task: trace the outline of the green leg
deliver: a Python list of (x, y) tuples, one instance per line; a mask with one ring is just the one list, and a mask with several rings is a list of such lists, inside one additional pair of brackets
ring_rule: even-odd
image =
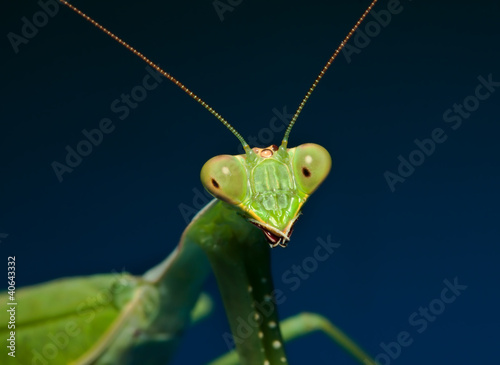
[(190, 314), (191, 319), (191, 323), (195, 323), (203, 319), (211, 313), (213, 306), (213, 302), (208, 294), (202, 292), (199, 297), (195, 305)]
[[(304, 312), (296, 315), (285, 320), (280, 323), (283, 335), (285, 341), (289, 341), (308, 334), (315, 331), (321, 331), (328, 336), (363, 365), (379, 365), (371, 357), (342, 331), (323, 316), (313, 313)], [(233, 350), (211, 362), (207, 365), (239, 365), (237, 352)]]

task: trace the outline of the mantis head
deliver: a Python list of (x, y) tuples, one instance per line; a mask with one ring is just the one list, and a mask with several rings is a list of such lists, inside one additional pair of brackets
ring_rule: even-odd
[(279, 147), (272, 145), (266, 148), (257, 148), (249, 149), (246, 154), (237, 156), (225, 155), (216, 156), (205, 163), (201, 171), (201, 179), (204, 186), (212, 195), (233, 207), (250, 222), (262, 230), (271, 247), (281, 246), (286, 247), (291, 235), (294, 225), (307, 198), (313, 193), (330, 172), (331, 160), (329, 153), (322, 147), (316, 144), (308, 143), (289, 149), (283, 146)]

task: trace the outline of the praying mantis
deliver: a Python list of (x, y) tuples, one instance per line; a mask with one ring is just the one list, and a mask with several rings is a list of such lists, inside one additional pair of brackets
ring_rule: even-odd
[[(286, 247), (291, 237), (291, 231), (304, 203), (326, 177), (331, 164), (328, 152), (318, 145), (306, 144), (293, 149), (287, 149), (289, 134), (302, 108), (319, 80), (317, 78), (287, 129), (281, 145), (264, 148), (251, 148), (237, 131), (198, 97), (193, 97), (220, 120), (240, 141), (245, 152), (243, 156), (219, 156), (207, 162), (201, 171), (202, 183), (219, 201), (213, 201), (196, 216), (185, 231), (178, 249), (166, 261), (145, 274), (144, 279), (147, 283), (168, 282), (156, 292), (139, 279), (127, 276), (119, 277), (98, 276), (87, 279), (82, 283), (97, 291), (107, 287), (113, 295), (113, 305), (124, 312), (136, 310), (136, 302), (142, 309), (139, 318), (125, 316), (118, 321), (105, 322), (103, 330), (109, 335), (90, 345), (84, 351), (60, 360), (78, 364), (93, 363), (127, 363), (130, 357), (141, 364), (143, 354), (131, 356), (127, 347), (137, 340), (141, 345), (166, 347), (168, 341), (177, 340), (177, 332), (182, 331), (194, 306), (208, 267), (203, 255), (208, 256), (211, 265), (217, 276), (233, 333), (237, 333), (239, 324), (236, 320), (243, 314), (251, 314), (260, 327), (243, 340), (236, 342), (241, 364), (287, 364), (275, 309), (268, 314), (262, 309), (254, 309), (256, 301), (272, 302), (273, 292), (269, 268), (269, 251), (266, 242), (272, 247)], [(343, 334), (338, 332), (333, 335), (363, 363), (375, 363)], [(27, 303), (51, 292), (47, 285), (27, 292), (25, 299)], [(67, 292), (76, 284), (72, 282), (54, 282), (50, 288), (55, 292)], [(167, 310), (155, 311), (158, 302), (173, 306)], [(193, 263), (197, 265), (188, 271), (171, 268), (177, 265), (188, 267)], [(191, 92), (167, 74), (162, 72), (191, 96)], [(171, 350), (159, 356), (158, 362), (168, 358)], [(359, 21), (364, 18), (377, 1), (373, 1)], [(250, 199), (251, 191), (261, 197), (256, 201)], [(220, 363), (233, 363), (233, 358), (223, 358)], [(145, 318), (145, 323), (127, 323), (130, 318), (140, 322)], [(301, 321), (293, 321), (290, 326), (292, 330)], [(65, 326), (65, 331), (74, 332), (76, 328)], [(322, 72), (321, 77), (333, 60), (334, 55)], [(345, 44), (355, 28), (341, 44)], [(172, 293), (181, 300), (172, 300)], [(34, 317), (31, 322), (44, 321)], [(192, 313), (195, 318), (201, 314)], [(232, 226), (229, 231), (224, 226)], [(164, 332), (167, 326), (170, 332)], [(150, 66), (155, 66), (146, 59)], [(179, 294), (184, 289), (186, 294)]]

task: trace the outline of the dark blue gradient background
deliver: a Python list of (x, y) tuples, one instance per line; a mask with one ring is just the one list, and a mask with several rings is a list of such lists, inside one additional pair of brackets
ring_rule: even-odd
[[(432, 2), (402, 0), (403, 11), (349, 63), (341, 54), (314, 93), (291, 134), (290, 146), (314, 141), (330, 151), (334, 162), (330, 177), (306, 205), (289, 248), (273, 250), (276, 286), (284, 291), (287, 299), (279, 308), (283, 318), (302, 311), (316, 311), (330, 318), (374, 355), (382, 352), (379, 344), (394, 341), (401, 331), (408, 331), (414, 340), (391, 364), (489, 364), (497, 358), (498, 336), (499, 184), (500, 89), (494, 93), (455, 131), (443, 121), (442, 113), (474, 92), (479, 74), (500, 81), (500, 5), (493, 1), (450, 1)], [(15, 55), (6, 36), (8, 32), (20, 32), (22, 16), (30, 18), (40, 7), (33, 1), (3, 3), (1, 32), (2, 62), (0, 146), (0, 233), (10, 234), (0, 242), (1, 261), (6, 271), (8, 254), (17, 256), (17, 284), (28, 285), (59, 277), (125, 270), (140, 275), (172, 251), (185, 225), (178, 205), (192, 205), (193, 189), (202, 190), (198, 172), (205, 161), (218, 154), (237, 152), (238, 142), (218, 121), (166, 79), (122, 122), (110, 109), (111, 102), (141, 82), (146, 70), (141, 61), (68, 10), (64, 8)], [(369, 2), (244, 1), (221, 22), (210, 1), (168, 2), (113, 0), (104, 2), (76, 1), (77, 5), (160, 64), (226, 117), (245, 137), (269, 126), (273, 108), (294, 110), (321, 68)], [(201, 364), (226, 351), (222, 335), (228, 329), (213, 277), (206, 286), (218, 304), (212, 316), (188, 332), (175, 364)], [(53, 160), (64, 162), (66, 144), (74, 147), (83, 138), (80, 130), (95, 128), (103, 117), (111, 118), (117, 128), (60, 184), (51, 167)], [(443, 128), (449, 138), (403, 183), (392, 193), (382, 174), (397, 170), (399, 154), (407, 157), (416, 147), (412, 140), (428, 138), (434, 128)], [(354, 364), (352, 360), (318, 333), (288, 345), (291, 364)], [(444, 278), (469, 286), (421, 335), (407, 322), (411, 314), (440, 296)], [(342, 246), (295, 290), (280, 277), (313, 253), (318, 237), (328, 237)], [(375, 10), (387, 9), (387, 1), (380, 1)], [(276, 134), (273, 143), (279, 144), (282, 134)]]

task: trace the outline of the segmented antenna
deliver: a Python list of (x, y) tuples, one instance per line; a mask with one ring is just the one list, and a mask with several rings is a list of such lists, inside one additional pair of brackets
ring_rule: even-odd
[(288, 138), (291, 130), (303, 108), (307, 101), (319, 82), (322, 78), (329, 67), (348, 41), (371, 10), (377, 1), (378, 0), (373, 0), (372, 2), (365, 11), (335, 51), (321, 71), (304, 97), (293, 117), (288, 126), (282, 141), (282, 145), (285, 149), (287, 146)]
[(232, 125), (211, 107), (184, 85), (140, 52), (116, 35), (98, 23), (90, 17), (65, 0), (58, 0), (64, 5), (65, 5), (76, 13), (95, 26), (110, 37), (119, 43), (131, 52), (140, 58), (146, 63), (157, 71), (171, 81), (206, 109), (228, 128), (239, 140), (247, 152), (251, 150), (248, 144), (240, 134), (236, 131)]

